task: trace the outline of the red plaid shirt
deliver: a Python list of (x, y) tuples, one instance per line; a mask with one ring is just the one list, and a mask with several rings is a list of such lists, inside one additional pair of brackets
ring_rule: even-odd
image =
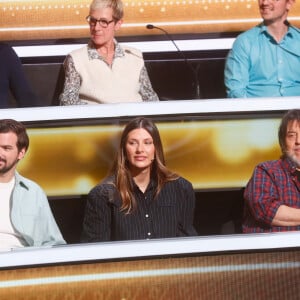
[(300, 230), (300, 226), (272, 226), (271, 223), (280, 205), (284, 205), (295, 208), (300, 208), (300, 183), (297, 178), (296, 169), (295, 165), (288, 158), (283, 158), (278, 160), (263, 162), (256, 167), (253, 174), (246, 187), (244, 194), (245, 203), (243, 223), (243, 232), (247, 233), (260, 232), (285, 231)]

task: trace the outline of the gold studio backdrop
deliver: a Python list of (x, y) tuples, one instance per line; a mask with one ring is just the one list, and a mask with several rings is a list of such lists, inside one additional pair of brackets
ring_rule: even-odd
[[(167, 166), (192, 182), (195, 189), (215, 189), (238, 188), (244, 187), (251, 175), (256, 164), (266, 160), (279, 158), (280, 154), (277, 136), (277, 130), (280, 119), (270, 119), (215, 120), (176, 121), (166, 122), (156, 122), (162, 138)], [(106, 176), (114, 158), (123, 126), (119, 125), (101, 125), (70, 126), (51, 128), (29, 128), (30, 142), (29, 150), (24, 159), (19, 164), (18, 168), (21, 174), (38, 182), (45, 190), (49, 196), (73, 195), (84, 195)]]
[[(172, 34), (185, 34), (218, 33), (236, 31), (244, 31), (261, 21), (256, 0), (146, 0), (124, 0), (125, 12), (124, 23), (117, 35), (122, 36), (131, 36), (157, 34), (162, 34), (154, 30), (146, 30), (145, 25), (149, 23), (162, 27)], [(23, 0), (15, 1), (9, 0), (0, 2), (0, 40), (24, 40), (55, 39), (84, 38), (89, 37), (89, 31), (85, 19), (88, 13), (91, 0), (55, 0), (51, 1), (35, 0), (27, 1)], [(300, 3), (296, 1), (289, 15), (289, 20), (296, 26), (300, 26)]]
[[(284, 299), (295, 300), (299, 294), (299, 279), (300, 273), (299, 268), (300, 252), (298, 248), (290, 251), (263, 251), (251, 253), (222, 253), (193, 255), (189, 257), (181, 255), (173, 257), (165, 256), (157, 258), (153, 257), (140, 259), (116, 259), (112, 261), (105, 261), (89, 263), (70, 263), (55, 265), (42, 265), (22, 268), (1, 270), (0, 275), (0, 299), (33, 300), (39, 299), (48, 300), (60, 299), (64, 300), (83, 299), (95, 300), (138, 299), (152, 300), (161, 299), (235, 299), (237, 295), (243, 295), (241, 299), (262, 299), (260, 295), (264, 294), (268, 297), (263, 299)], [(39, 252), (35, 252), (30, 255), (38, 255)], [(188, 246), (181, 245), (185, 250)], [(79, 251), (75, 247), (74, 252)]]

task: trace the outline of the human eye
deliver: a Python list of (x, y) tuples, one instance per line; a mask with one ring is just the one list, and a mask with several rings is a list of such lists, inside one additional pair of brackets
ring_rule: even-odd
[(3, 146), (3, 149), (6, 151), (11, 151), (13, 149), (12, 146)]
[(106, 27), (110, 24), (109, 23), (106, 19), (100, 19), (99, 21), (101, 25), (101, 26)]
[(296, 133), (294, 132), (288, 132), (287, 135), (288, 138), (294, 138), (296, 135)]
[(134, 140), (129, 140), (126, 142), (130, 145), (135, 145), (136, 143), (136, 141)]
[(153, 143), (153, 141), (151, 140), (146, 140), (145, 143), (147, 145), (152, 145)]

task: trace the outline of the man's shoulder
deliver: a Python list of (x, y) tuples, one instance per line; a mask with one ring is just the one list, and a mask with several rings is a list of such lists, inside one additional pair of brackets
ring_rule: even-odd
[(5, 43), (1, 42), (0, 45), (0, 51), (3, 52), (12, 52), (13, 48), (12, 50), (12, 47)]
[(267, 171), (274, 172), (280, 172), (283, 168), (283, 163), (282, 159), (279, 159), (275, 160), (270, 160), (259, 163), (256, 167), (256, 169), (263, 169)]
[(289, 28), (289, 32), (290, 32), (294, 35), (296, 35), (299, 39), (300, 37), (300, 29), (292, 25), (290, 25)]
[(245, 31), (237, 36), (236, 40), (240, 41), (244, 41), (249, 40), (253, 42), (253, 39), (259, 36), (259, 35), (261, 31), (261, 27), (262, 26), (258, 25), (254, 27), (253, 27), (246, 31)]
[(20, 186), (21, 186), (27, 189), (28, 190), (33, 190), (31, 189), (43, 191), (41, 187), (34, 181), (21, 175), (18, 173), (16, 173), (16, 179)]
[(1, 64), (6, 63), (7, 65), (7, 60), (12, 60), (14, 61), (17, 56), (17, 55), (13, 48), (9, 45), (5, 43), (0, 43), (0, 50), (1, 60)]

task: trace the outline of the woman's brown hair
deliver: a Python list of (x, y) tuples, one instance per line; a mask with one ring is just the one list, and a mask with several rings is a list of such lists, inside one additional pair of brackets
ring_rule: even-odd
[(132, 130), (142, 128), (146, 130), (152, 137), (155, 150), (155, 158), (152, 163), (151, 170), (151, 178), (155, 178), (157, 181), (157, 186), (154, 199), (158, 195), (165, 184), (170, 181), (177, 179), (179, 176), (168, 169), (165, 165), (165, 161), (162, 144), (159, 132), (152, 120), (143, 117), (139, 117), (129, 122), (125, 127), (122, 133), (118, 151), (111, 173), (115, 176), (115, 181), (116, 187), (120, 194), (122, 201), (121, 210), (125, 211), (129, 213), (134, 210), (137, 204), (133, 191), (133, 180), (130, 172), (129, 165), (126, 155), (126, 146), (128, 135)]

